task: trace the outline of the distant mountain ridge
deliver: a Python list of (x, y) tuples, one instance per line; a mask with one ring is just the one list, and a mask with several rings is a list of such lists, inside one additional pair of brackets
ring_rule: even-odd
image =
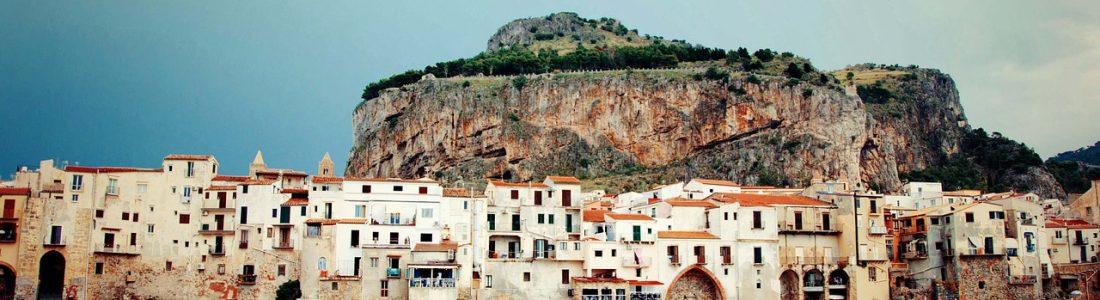
[(1096, 143), (1090, 146), (1080, 148), (1076, 150), (1062, 152), (1050, 158), (1050, 160), (1057, 161), (1076, 161), (1095, 166), (1100, 166), (1100, 141), (1097, 141)]

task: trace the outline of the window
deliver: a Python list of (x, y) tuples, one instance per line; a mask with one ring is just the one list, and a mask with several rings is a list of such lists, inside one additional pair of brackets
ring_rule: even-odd
[(763, 264), (762, 249), (761, 247), (755, 247), (753, 248), (754, 258), (754, 264)]
[(380, 296), (383, 297), (388, 297), (389, 292), (388, 287), (388, 280), (381, 280), (380, 283)]
[(100, 275), (104, 273), (103, 267), (104, 269), (104, 263), (102, 262), (96, 262), (95, 265), (95, 274)]
[(370, 263), (370, 267), (375, 268), (377, 268), (379, 265), (379, 258), (377, 257), (372, 257), (369, 259)]
[(568, 269), (563, 269), (561, 273), (561, 284), (569, 284), (570, 280), (570, 276), (569, 275), (570, 273)]
[(529, 272), (524, 272), (523, 275), (523, 281), (526, 282), (530, 282), (531, 280), (531, 273)]
[(95, 212), (95, 218), (103, 218), (104, 214), (104, 210), (100, 209), (97, 209)]
[(371, 186), (369, 185), (363, 185), (361, 188), (362, 193), (371, 193)]
[(868, 268), (868, 279), (873, 282), (873, 281), (877, 281), (877, 268), (875, 267), (872, 267)]
[(970, 223), (974, 222), (974, 214), (969, 212), (967, 213), (965, 213), (965, 222)]
[(190, 219), (190, 215), (188, 214), (179, 214), (179, 223), (182, 224), (189, 224)]
[(485, 287), (487, 288), (491, 288), (494, 286), (492, 286), (493, 284), (492, 275), (486, 275), (485, 278)]
[(321, 227), (319, 223), (308, 223), (310, 224), (306, 224), (307, 228), (307, 236), (312, 237), (320, 236), (321, 231)]
[(429, 243), (432, 242), (433, 238), (433, 235), (430, 233), (422, 233), (420, 236), (420, 242), (425, 242)]
[(186, 202), (190, 201), (191, 193), (191, 187), (183, 187), (183, 193), (182, 198), (183, 196), (183, 201)]
[(302, 216), (306, 216), (307, 214), (307, 206), (302, 206), (300, 209), (300, 215)]
[(332, 282), (331, 287), (332, 290), (338, 290), (338, 282)]
[(248, 211), (248, 207), (244, 206), (241, 207), (240, 218), (240, 223), (243, 224), (247, 224)]
[(83, 175), (73, 175), (72, 178), (71, 190), (74, 191), (80, 191), (82, 190), (83, 182)]
[(129, 220), (130, 213), (126, 212), (123, 212), (122, 215), (122, 220)]
[(939, 220), (940, 219), (932, 217), (934, 218), (930, 218), (930, 221), (931, 225), (937, 225), (939, 224)]
[(603, 251), (601, 250), (594, 250), (594, 256), (597, 257), (602, 257), (603, 255)]
[(723, 215), (723, 220), (729, 220), (729, 212), (724, 212)]
[(277, 267), (277, 276), (286, 276), (286, 265), (284, 264), (279, 264)]
[(541, 214), (537, 214), (537, 223), (540, 224), (544, 224), (545, 222), (545, 215), (540, 213)]
[(396, 185), (392, 187), (394, 192), (399, 192), (403, 191), (403, 186), (399, 185)]
[(421, 211), (421, 217), (424, 218), (433, 218), (433, 209), (431, 208), (422, 208)]
[(109, 178), (108, 181), (107, 189), (106, 193), (110, 195), (118, 195), (118, 180), (115, 178)]
[(548, 222), (549, 224), (553, 224), (555, 223), (554, 218), (555, 220), (555, 215), (553, 214), (549, 214), (548, 217)]
[(154, 233), (154, 224), (148, 224), (147, 227), (147, 232), (150, 233)]
[(519, 191), (517, 190), (511, 190), (510, 193), (510, 199), (516, 200), (514, 199), (519, 199)]
[(247, 185), (242, 185), (242, 194), (247, 194), (249, 189), (249, 185), (245, 184)]
[(73, 194), (71, 198), (71, 201), (74, 202), (74, 203), (79, 201), (79, 195), (77, 194)]
[(359, 230), (351, 230), (351, 234), (350, 245), (352, 247), (358, 247), (360, 243), (359, 242)]
[(425, 187), (423, 186), (418, 188), (418, 193), (421, 194), (428, 194), (428, 187)]
[(763, 227), (762, 216), (762, 212), (760, 211), (753, 211), (753, 229), (762, 229)]
[(139, 220), (139, 214), (137, 213), (133, 213), (132, 220), (134, 222), (138, 222)]
[(542, 205), (542, 191), (535, 191), (534, 194), (534, 205)]
[(136, 187), (136, 190), (139, 195), (141, 194), (145, 194), (147, 191), (148, 185), (145, 183), (138, 183)]
[(165, 271), (172, 271), (172, 262), (170, 261), (166, 261), (165, 266)]
[(667, 255), (671, 263), (676, 264), (674, 263), (679, 263), (678, 246), (672, 245), (667, 247)]
[(363, 218), (365, 217), (366, 205), (357, 205), (353, 207), (355, 208), (354, 214), (356, 218)]

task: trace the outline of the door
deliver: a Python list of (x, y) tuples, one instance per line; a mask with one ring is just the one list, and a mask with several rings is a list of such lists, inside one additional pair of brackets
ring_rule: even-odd
[(491, 240), (489, 241), (488, 250), (490, 254), (490, 258), (496, 258), (496, 241)]
[(993, 246), (994, 241), (992, 237), (986, 237), (985, 239), (984, 248), (985, 254), (993, 254), (994, 252), (994, 244)]
[(280, 209), (280, 213), (279, 220), (280, 218), (280, 223), (290, 223), (290, 207), (281, 207)]
[(214, 245), (215, 253), (224, 253), (223, 237), (221, 236), (216, 236)]
[(39, 270), (38, 299), (61, 299), (65, 275), (65, 257), (56, 251), (51, 251), (43, 255), (40, 261)]
[(224, 221), (224, 215), (218, 214), (219, 215), (215, 215), (216, 231), (220, 231), (224, 230), (224, 225), (223, 227)]
[(822, 217), (822, 230), (828, 231), (831, 230), (830, 218), (830, 214), (823, 214)]
[(640, 241), (641, 239), (641, 226), (639, 225), (634, 225), (633, 228), (633, 241)]
[(3, 210), (3, 217), (6, 218), (14, 218), (15, 209), (15, 205), (16, 203), (14, 199), (7, 199), (9, 200), (5, 200)]
[(795, 212), (794, 215), (794, 229), (797, 230), (802, 230), (803, 226), (802, 213), (800, 212)]
[(50, 240), (52, 245), (61, 245), (62, 243), (62, 227), (60, 226), (52, 226), (51, 231), (51, 236)]
[(514, 231), (519, 231), (520, 229), (520, 216), (517, 214), (513, 215), (512, 214), (511, 230)]
[(488, 214), (487, 217), (488, 229), (491, 231), (495, 230), (495, 215), (493, 214)]
[(518, 257), (519, 248), (518, 246), (518, 242), (510, 241), (512, 242), (508, 242), (508, 258), (513, 258)]
[(572, 233), (573, 232), (572, 219), (572, 215), (570, 214), (565, 214), (566, 218), (565, 222), (566, 232)]
[(563, 190), (561, 195), (562, 199), (562, 206), (567, 207), (571, 207), (571, 190)]
[(227, 207), (227, 203), (226, 192), (219, 192), (218, 194), (219, 206), (217, 207), (221, 208), (225, 208)]

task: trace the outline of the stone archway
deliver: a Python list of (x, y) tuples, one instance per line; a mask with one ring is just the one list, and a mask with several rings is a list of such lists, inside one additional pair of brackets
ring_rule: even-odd
[(0, 300), (7, 300), (14, 299), (14, 294), (16, 286), (15, 283), (16, 274), (11, 266), (5, 263), (0, 263)]
[(824, 285), (825, 281), (824, 277), (821, 271), (817, 269), (813, 269), (807, 272), (803, 275), (802, 286), (804, 294), (804, 299), (809, 300), (819, 300), (824, 298), (824, 293), (825, 289)]
[(713, 274), (704, 268), (696, 265), (688, 268), (683, 271), (671, 282), (666, 294), (666, 299), (685, 299), (708, 300), (714, 300), (725, 299), (724, 290), (721, 284)]
[(799, 277), (795, 271), (791, 270), (786, 270), (781, 274), (780, 278), (781, 288), (781, 292), (780, 290), (782, 300), (799, 300), (799, 283), (800, 285)]
[(829, 299), (848, 299), (849, 276), (843, 269), (837, 269), (829, 274), (826, 284), (828, 288)]
[(65, 274), (65, 257), (57, 251), (50, 251), (43, 255), (40, 261), (39, 278), (38, 290), (37, 291), (38, 299), (60, 299), (63, 295), (63, 291)]

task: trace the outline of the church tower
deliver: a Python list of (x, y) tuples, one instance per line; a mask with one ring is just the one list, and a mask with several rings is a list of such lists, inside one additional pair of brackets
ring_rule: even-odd
[(249, 175), (256, 179), (257, 176), (257, 172), (262, 171), (268, 169), (263, 159), (261, 151), (258, 150), (255, 157), (253, 161), (249, 167)]
[(319, 162), (317, 176), (331, 177), (334, 176), (335, 165), (330, 156), (328, 152), (326, 152), (323, 157), (321, 161)]

